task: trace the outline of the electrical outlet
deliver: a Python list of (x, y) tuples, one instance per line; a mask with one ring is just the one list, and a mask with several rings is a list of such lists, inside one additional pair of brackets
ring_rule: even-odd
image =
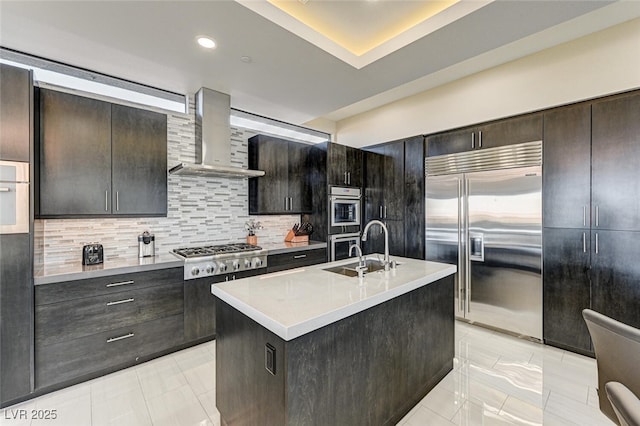
[(270, 372), (272, 375), (276, 375), (276, 348), (271, 345), (268, 342), (265, 346), (265, 366), (266, 370)]

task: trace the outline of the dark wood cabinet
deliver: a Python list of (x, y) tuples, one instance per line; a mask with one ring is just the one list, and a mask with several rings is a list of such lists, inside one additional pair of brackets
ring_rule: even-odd
[(262, 274), (267, 272), (264, 267), (259, 269), (250, 270), (184, 281), (184, 337), (185, 343), (190, 344), (198, 343), (214, 339), (216, 335), (216, 322), (215, 299), (211, 292), (211, 285), (218, 283)]
[(351, 147), (334, 143), (327, 143), (327, 181), (329, 186), (346, 186), (361, 187), (363, 183), (363, 154), (361, 150)]
[(522, 116), (500, 120), (479, 126), (477, 133), (475, 144), (475, 149), (482, 149), (528, 142), (539, 141), (543, 138), (543, 113), (535, 113)]
[(326, 247), (306, 250), (298, 250), (290, 252), (274, 254), (268, 255), (267, 262), (267, 273), (275, 272), (327, 262), (327, 251)]
[[(424, 259), (424, 228), (425, 224), (424, 197), (424, 137), (419, 136), (365, 148), (365, 162), (364, 211), (365, 223), (375, 219), (384, 221), (389, 231), (389, 240), (390, 254)], [(371, 229), (369, 240), (363, 246), (367, 253), (384, 252), (384, 235), (377, 229)]]
[(309, 179), (306, 172), (308, 166), (310, 147), (309, 145), (263, 135), (258, 135), (249, 139), (249, 168), (264, 170), (265, 176), (249, 179), (249, 214), (286, 214), (311, 213), (311, 193), (309, 185)]
[(167, 128), (166, 115), (45, 89), (39, 89), (39, 138), (38, 161), (39, 165), (38, 200), (38, 217), (72, 217), (121, 215), (126, 216), (167, 216)]
[(112, 177), (111, 204), (113, 213), (119, 215), (154, 216), (166, 216), (167, 212), (167, 120), (166, 115), (155, 112), (119, 105), (112, 105)]
[(592, 352), (590, 337), (588, 330), (582, 316), (582, 309), (591, 308), (591, 286), (589, 270), (591, 263), (591, 236), (589, 230), (577, 229), (545, 228), (543, 232), (544, 249), (543, 254), (543, 304), (544, 308), (543, 323), (543, 334), (546, 343), (585, 353)]
[(425, 148), (424, 137), (418, 136), (405, 141), (404, 186), (404, 215), (405, 257), (420, 259), (425, 259)]
[(0, 63), (0, 160), (28, 162), (30, 161), (31, 117), (31, 100), (33, 95), (32, 78), (29, 70), (15, 67)]
[(462, 129), (430, 135), (426, 137), (426, 142), (428, 150), (428, 156), (434, 156), (458, 153), (468, 151), (472, 149), (472, 139), (475, 129), (473, 128), (465, 128)]
[(458, 153), (468, 151), (542, 140), (543, 134), (543, 113), (534, 113), (521, 116), (503, 119), (487, 123), (427, 136), (427, 150), (428, 156), (434, 156)]
[(132, 365), (162, 352), (178, 347), (184, 343), (184, 302), (183, 267), (42, 285), (35, 286), (35, 385), (37, 390), (63, 386)]
[(543, 226), (557, 228), (590, 228), (591, 219), (591, 104), (578, 104), (573, 106), (552, 110), (544, 114), (543, 171)]
[(640, 168), (637, 160), (640, 156), (640, 92), (595, 102), (592, 106), (592, 209), (593, 218), (592, 225), (598, 229), (640, 231), (640, 204), (636, 201), (640, 199)]
[(592, 258), (592, 309), (603, 314), (636, 328), (640, 328), (640, 276), (640, 232), (601, 230), (594, 230), (592, 232)]
[(33, 285), (31, 277), (31, 263), (27, 260), (31, 257), (30, 237), (26, 234), (9, 234), (0, 236), (0, 307), (0, 377), (0, 405), (4, 406), (9, 402), (28, 396), (32, 390), (33, 336)]
[(106, 215), (111, 214), (111, 105), (106, 102), (49, 90), (39, 89), (40, 107), (39, 180), (37, 184), (39, 199), (39, 217)]

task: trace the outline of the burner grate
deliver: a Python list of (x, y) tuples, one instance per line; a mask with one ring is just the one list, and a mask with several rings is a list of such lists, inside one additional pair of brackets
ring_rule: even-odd
[(173, 252), (178, 255), (185, 258), (193, 258), (211, 256), (222, 254), (246, 252), (262, 250), (261, 247), (245, 243), (233, 243), (229, 244), (214, 245), (199, 247), (189, 247), (174, 249)]

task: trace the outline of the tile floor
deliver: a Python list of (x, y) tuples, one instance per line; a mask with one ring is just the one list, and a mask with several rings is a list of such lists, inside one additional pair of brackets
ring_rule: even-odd
[[(523, 340), (456, 321), (456, 357), (453, 370), (400, 422), (400, 426), (503, 425), (596, 425), (609, 426), (613, 424), (599, 412), (596, 391), (597, 377), (595, 360), (551, 347)], [(73, 426), (130, 425), (157, 425), (203, 426), (220, 424), (219, 414), (215, 406), (215, 341), (191, 348), (103, 377), (49, 394), (0, 411), (0, 424), (4, 426), (47, 425)], [(34, 413), (46, 413), (39, 410), (56, 410), (57, 419), (19, 420), (22, 412), (30, 416)]]

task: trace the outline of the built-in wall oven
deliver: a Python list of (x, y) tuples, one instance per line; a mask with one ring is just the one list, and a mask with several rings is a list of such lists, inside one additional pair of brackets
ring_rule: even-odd
[(345, 259), (349, 257), (349, 247), (353, 244), (360, 246), (360, 233), (359, 232), (355, 233), (337, 234), (329, 236), (330, 243), (329, 246), (329, 251), (330, 261), (333, 261)]
[(331, 227), (360, 226), (361, 220), (361, 189), (349, 187), (330, 187), (330, 204), (329, 208), (330, 212), (329, 218)]

